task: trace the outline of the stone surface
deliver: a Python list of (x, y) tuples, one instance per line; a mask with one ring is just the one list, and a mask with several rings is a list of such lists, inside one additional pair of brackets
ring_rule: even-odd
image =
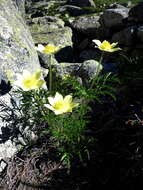
[[(0, 13), (0, 63), (1, 61), (0, 68), (0, 83), (1, 81), (0, 88), (0, 101), (2, 101), (9, 106), (11, 106), (10, 97), (7, 93), (11, 88), (7, 86), (7, 80), (6, 73), (9, 72), (13, 73), (13, 78), (15, 78), (15, 73), (24, 71), (22, 69), (26, 69), (30, 71), (34, 71), (41, 68), (39, 62), (38, 58), (36, 50), (35, 52), (35, 47), (30, 33), (22, 18), (20, 13), (14, 5), (12, 1), (10, 0), (1, 0), (0, 3), (1, 10)], [(10, 141), (7, 146), (7, 144), (0, 144), (0, 158), (8, 157), (10, 156), (14, 153), (16, 149)], [(1, 119), (0, 120), (0, 129), (8, 124)], [(2, 116), (3, 112), (1, 111), (0, 115)], [(1, 106), (0, 109), (2, 109)]]
[[(53, 65), (53, 67), (57, 76), (61, 78), (63, 78), (67, 75), (70, 75), (78, 77), (82, 79), (82, 82), (87, 83), (88, 83), (88, 81), (94, 77), (95, 77), (98, 72), (97, 71), (98, 65), (99, 65), (97, 61), (93, 60), (89, 60), (87, 61), (86, 61), (82, 63), (62, 63)], [(98, 71), (102, 69), (102, 66), (100, 66)]]
[[(5, 158), (9, 158), (9, 157), (13, 156), (13, 155), (17, 150), (16, 145), (15, 144), (11, 144), (13, 143), (9, 140), (3, 144), (0, 144), (0, 160)], [(1, 170), (3, 167), (2, 165), (2, 167)]]
[(25, 14), (25, 1), (27, 0), (12, 0), (16, 5), (17, 6), (19, 11), (20, 11), (23, 17)]
[(64, 27), (64, 22), (60, 19), (56, 17), (52, 17), (48, 16), (47, 17), (39, 18), (35, 18), (32, 20), (33, 24), (29, 25), (30, 30), (35, 43), (38, 44), (52, 44), (56, 46), (60, 46), (60, 51), (56, 54), (56, 58), (58, 62), (67, 62), (72, 61), (73, 57), (72, 44), (73, 46), (72, 37), (72, 30), (68, 27)]
[[(0, 116), (1, 114), (0, 121), (0, 160), (7, 158), (10, 158), (17, 150), (17, 149), (16, 145), (12, 143), (12, 141), (8, 138), (7, 137), (8, 134), (3, 134), (2, 128), (3, 128), (7, 127), (8, 123), (1, 118), (5, 117), (6, 113), (2, 111), (0, 111)], [(9, 95), (10, 94), (6, 94), (2, 96), (0, 96), (0, 104), (3, 104), (3, 106), (5, 104), (12, 108), (11, 103), (11, 99)], [(0, 110), (3, 109), (1, 105), (0, 106)], [(1, 171), (3, 167), (1, 165)], [(4, 102), (4, 104), (3, 103), (1, 102)]]
[(63, 28), (65, 24), (63, 20), (57, 17), (49, 16), (45, 16), (41, 17), (38, 17), (31, 19), (30, 24), (29, 22), (31, 32), (33, 33), (36, 32), (45, 32), (46, 30), (50, 30), (49, 31), (53, 29), (54, 31), (54, 29)]
[(35, 49), (31, 35), (21, 16), (14, 6), (10, 0), (1, 0), (0, 3), (2, 9), (0, 13), (0, 59), (1, 63), (0, 68), (1, 72), (4, 73), (8, 71), (17, 72), (19, 72), (23, 70), (23, 69), (27, 69), (31, 71), (35, 71), (35, 69), (39, 69), (40, 67), (37, 54), (35, 50)]
[(95, 60), (88, 60), (86, 61), (82, 64), (78, 73), (79, 75), (82, 79), (83, 83), (89, 83), (89, 81), (95, 77), (102, 69), (103, 68), (101, 64)]
[(83, 9), (80, 7), (72, 5), (66, 5), (62, 6), (57, 9), (59, 13), (61, 13), (65, 11), (67, 11), (68, 12), (70, 16), (80, 16), (85, 14), (89, 14), (93, 12), (92, 10), (87, 10)]
[(143, 22), (143, 2), (140, 3), (132, 7), (129, 12), (129, 17), (135, 21), (136, 22)]
[(109, 9), (123, 9), (127, 7), (128, 7), (128, 3), (119, 3), (121, 4), (114, 2), (116, 3), (111, 4), (106, 8)]
[(114, 42), (118, 42), (120, 46), (121, 45), (128, 46), (132, 46), (134, 44), (135, 40), (135, 33), (137, 28), (134, 26), (130, 27), (124, 29), (119, 32), (115, 33), (112, 37), (112, 40), (110, 41)]
[(69, 76), (69, 75), (78, 77), (78, 72), (81, 66), (81, 63), (66, 63), (68, 62), (64, 63), (57, 64), (53, 66), (55, 75), (56, 75), (56, 77), (63, 79), (67, 76)]
[(58, 14), (57, 8), (65, 4), (65, 1), (56, 0), (36, 1), (32, 2), (27, 0), (26, 3), (26, 9), (27, 17), (34, 18), (42, 16), (46, 16), (49, 15), (47, 16), (53, 15), (51, 16), (56, 16), (56, 14)]
[(99, 19), (100, 17), (95, 14), (91, 15), (93, 16), (83, 16), (77, 19), (71, 23), (71, 27), (80, 33), (85, 35), (91, 38), (97, 38), (99, 31), (100, 26)]
[(38, 52), (39, 57), (41, 65), (44, 69), (49, 69), (49, 64), (51, 61), (51, 65), (57, 65), (58, 63), (55, 58), (55, 55), (50, 56), (46, 54), (44, 54), (40, 52)]
[(100, 18), (100, 22), (101, 22), (103, 26), (108, 28), (119, 27), (117, 28), (124, 26), (123, 19), (127, 18), (128, 16), (129, 9), (127, 8), (116, 8), (114, 9), (109, 9), (105, 10), (103, 14)]

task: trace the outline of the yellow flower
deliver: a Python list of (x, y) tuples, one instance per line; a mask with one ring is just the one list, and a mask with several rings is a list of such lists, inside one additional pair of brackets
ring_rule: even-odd
[(94, 46), (100, 49), (102, 51), (110, 52), (114, 52), (122, 49), (118, 47), (116, 47), (118, 43), (119, 42), (115, 43), (109, 44), (111, 43), (105, 40), (101, 43), (101, 41), (97, 40), (93, 40), (93, 42), (98, 46)]
[(79, 105), (78, 103), (74, 103), (72, 100), (72, 96), (70, 95), (65, 96), (65, 98), (63, 98), (63, 96), (57, 92), (56, 93), (55, 97), (49, 97), (48, 100), (50, 104), (45, 104), (45, 108), (46, 107), (51, 110), (57, 115), (62, 114), (68, 112), (72, 112), (72, 110), (73, 108), (78, 106)]
[(17, 82), (16, 80), (13, 84), (21, 88), (25, 91), (27, 91), (40, 88), (45, 82), (43, 82), (45, 81), (41, 79), (41, 71), (37, 71), (33, 73), (28, 72), (30, 71), (25, 70), (24, 69), (22, 74), (16, 74), (17, 78)]
[(59, 49), (59, 48), (55, 46), (50, 44), (45, 46), (41, 45), (43, 44), (38, 44), (38, 47), (37, 45), (36, 50), (42, 52), (40, 53), (51, 54), (56, 53)]

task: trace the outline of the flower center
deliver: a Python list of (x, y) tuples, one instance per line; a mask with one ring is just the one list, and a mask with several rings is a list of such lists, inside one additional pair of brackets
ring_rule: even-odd
[(25, 79), (23, 82), (23, 83), (26, 88), (30, 88), (35, 85), (35, 80), (31, 79)]
[(65, 104), (63, 101), (58, 101), (60, 102), (56, 102), (54, 106), (53, 106), (55, 110), (60, 110), (64, 109), (66, 105)]
[(55, 52), (57, 48), (54, 46), (47, 46), (49, 45), (45, 46), (45, 48), (43, 52), (46, 53), (54, 53)]
[(103, 42), (100, 47), (104, 49), (111, 49), (111, 44), (108, 42)]

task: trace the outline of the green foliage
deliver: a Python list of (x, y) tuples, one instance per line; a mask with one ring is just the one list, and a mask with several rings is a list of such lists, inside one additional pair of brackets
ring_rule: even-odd
[(91, 137), (85, 135), (86, 130), (88, 130), (88, 125), (90, 122), (90, 114), (92, 111), (89, 105), (92, 101), (94, 102), (98, 101), (98, 102), (102, 103), (104, 97), (109, 96), (116, 100), (115, 95), (115, 90), (114, 85), (119, 82), (118, 78), (110, 73), (96, 77), (96, 80), (93, 79), (91, 82), (94, 80), (93, 89), (88, 86), (81, 85), (78, 79), (70, 76), (63, 80), (59, 81), (57, 91), (59, 91), (63, 94), (72, 94), (79, 102), (79, 106), (76, 110), (71, 113), (68, 113), (64, 115), (56, 116), (51, 111), (47, 116), (48, 125), (48, 129), (50, 132), (52, 140), (54, 144), (58, 149), (61, 156), (61, 159), (65, 161), (69, 166), (72, 159), (76, 157), (82, 161), (86, 158), (90, 159), (90, 153), (89, 148), (97, 141)]
[(87, 144), (88, 144), (90, 139), (84, 135), (88, 121), (89, 123), (87, 116), (86, 116), (88, 109), (85, 105), (86, 104), (80, 104), (80, 105), (77, 110), (72, 113), (68, 113), (63, 115), (55, 116), (55, 114), (51, 112), (47, 115), (48, 126), (47, 131), (49, 131), (51, 135), (51, 141), (58, 150), (60, 154), (62, 160), (64, 160), (68, 165), (70, 164), (72, 159), (75, 157), (81, 160), (83, 156), (88, 148)]
[(62, 80), (59, 82), (58, 89), (59, 90), (64, 93), (72, 93), (72, 94), (80, 99), (85, 99), (89, 101), (95, 101), (95, 100), (101, 103), (103, 98), (103, 96), (109, 95), (110, 96), (115, 100), (116, 99), (114, 95), (116, 90), (114, 88), (116, 84), (120, 82), (116, 75), (114, 75), (110, 73), (106, 73), (100, 75), (100, 74), (91, 80), (88, 85), (82, 85), (76, 77), (72, 77), (70, 76), (64, 80)]
[[(90, 148), (97, 141), (90, 136), (85, 135), (89, 125), (90, 121), (90, 116), (92, 111), (90, 107), (90, 103), (98, 101), (98, 102), (102, 103), (104, 97), (111, 96), (115, 101), (115, 95), (114, 84), (118, 82), (118, 78), (110, 73), (106, 74), (103, 74), (96, 77), (90, 81), (90, 84), (86, 85), (82, 85), (77, 78), (70, 76), (63, 80), (58, 80), (57, 83), (56, 88), (49, 92), (48, 90), (41, 88), (37, 90), (23, 91), (22, 89), (18, 89), (15, 93), (19, 98), (19, 107), (17, 104), (13, 104), (15, 108), (13, 109), (20, 113), (16, 118), (17, 122), (22, 126), (23, 130), (20, 132), (24, 131), (24, 128), (28, 126), (30, 130), (39, 135), (43, 134), (48, 136), (49, 142), (54, 147), (58, 150), (62, 161), (66, 162), (67, 165), (70, 166), (72, 160), (75, 159), (79, 160), (83, 163), (85, 159), (90, 159)], [(78, 107), (74, 108), (72, 112), (59, 115), (54, 115), (56, 114), (44, 106), (44, 105), (48, 103), (48, 97), (55, 94), (56, 92), (60, 92), (60, 94), (65, 95), (72, 94), (75, 101), (79, 103)], [(44, 129), (39, 126), (47, 126)], [(5, 117), (7, 119), (7, 113)], [(15, 118), (10, 118), (13, 120)]]

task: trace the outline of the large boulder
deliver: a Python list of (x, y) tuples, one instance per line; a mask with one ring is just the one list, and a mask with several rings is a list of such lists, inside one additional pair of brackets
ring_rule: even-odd
[(27, 0), (12, 0), (18, 8), (18, 9), (24, 17), (25, 14), (25, 1)]
[(1, 9), (2, 9), (0, 13), (0, 59), (1, 63), (0, 68), (1, 73), (5, 73), (8, 71), (15, 72), (19, 72), (23, 70), (23, 69), (27, 69), (31, 71), (33, 71), (40, 68), (37, 53), (35, 50), (34, 44), (30, 33), (21, 16), (10, 0), (1, 0), (0, 3)]
[(120, 44), (118, 45), (129, 46), (129, 47), (135, 44), (136, 37), (136, 33), (137, 27), (135, 26), (130, 26), (132, 27), (128, 27), (116, 33), (112, 36), (112, 40), (110, 41), (114, 42), (118, 42)]
[[(0, 107), (1, 112), (0, 114), (2, 119), (2, 115), (6, 113), (2, 112), (3, 107), (1, 107), (4, 102), (7, 106), (11, 107), (11, 96), (6, 92), (10, 91), (10, 88), (8, 84), (7, 86), (7, 80), (6, 73), (10, 72), (14, 74), (14, 78), (15, 77), (15, 73), (24, 71), (22, 69), (26, 69), (32, 72), (38, 69), (40, 69), (40, 66), (38, 58), (37, 53), (35, 50), (34, 44), (30, 33), (22, 18), (20, 13), (14, 5), (12, 1), (10, 0), (1, 0), (0, 3), (1, 10), (0, 13), (0, 63), (1, 61), (0, 68)], [(15, 152), (15, 148), (11, 143), (11, 146), (9, 141), (8, 144), (0, 144), (0, 159), (6, 157), (11, 156), (11, 153)], [(0, 119), (0, 137), (3, 137), (2, 131), (1, 129), (6, 126), (7, 126), (8, 123), (3, 121), (4, 120)], [(8, 147), (12, 147), (11, 151)]]
[(116, 28), (118, 29), (124, 26), (124, 22), (123, 22), (128, 16), (129, 9), (125, 7), (123, 8), (117, 8), (109, 9), (105, 10), (103, 14), (100, 19), (101, 24), (106, 28), (106, 27), (109, 28)]
[(100, 17), (96, 15), (98, 14), (93, 14), (92, 16), (83, 16), (75, 20), (71, 23), (71, 27), (75, 30), (79, 32), (79, 33), (84, 35), (90, 38), (97, 38), (97, 37), (99, 33), (100, 26), (99, 19)]

